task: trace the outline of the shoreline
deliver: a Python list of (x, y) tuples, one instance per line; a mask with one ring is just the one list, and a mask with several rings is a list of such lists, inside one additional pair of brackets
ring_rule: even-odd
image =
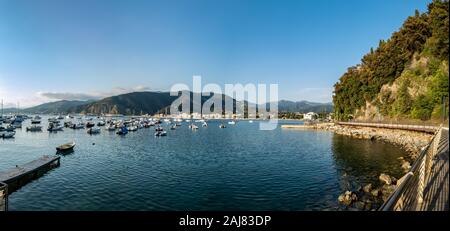
[(334, 123), (317, 123), (319, 124), (303, 125), (282, 125), (281, 128), (292, 129), (308, 129), (332, 131), (336, 134), (348, 136), (359, 139), (377, 140), (393, 144), (400, 147), (407, 152), (409, 157), (413, 161), (416, 159), (420, 152), (431, 140), (434, 135), (422, 132), (394, 129), (383, 128), (365, 127), (359, 127), (348, 125), (338, 125)]

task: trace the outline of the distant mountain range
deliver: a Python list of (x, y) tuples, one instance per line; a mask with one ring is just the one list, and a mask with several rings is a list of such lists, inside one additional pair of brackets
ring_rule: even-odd
[[(161, 112), (169, 112), (171, 103), (179, 96), (170, 96), (170, 92), (134, 92), (125, 94), (109, 97), (96, 101), (71, 101), (65, 100), (47, 103), (32, 107), (20, 110), (21, 113), (38, 114), (64, 114), (71, 113), (94, 114), (115, 114), (132, 115), (153, 114)], [(330, 112), (334, 109), (331, 103), (318, 103), (303, 101), (294, 102), (292, 101), (282, 100), (278, 102), (279, 112)], [(248, 105), (253, 105), (243, 101), (237, 101), (225, 95), (214, 95), (210, 97), (222, 97), (222, 106), (226, 98), (231, 99), (235, 103), (234, 108), (243, 108)], [(4, 113), (14, 113), (18, 110), (10, 108), (4, 110)], [(209, 97), (202, 97), (203, 104)], [(192, 99), (193, 94), (192, 92), (189, 94)]]

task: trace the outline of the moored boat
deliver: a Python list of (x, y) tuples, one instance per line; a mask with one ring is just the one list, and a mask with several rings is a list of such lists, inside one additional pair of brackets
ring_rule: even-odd
[(73, 150), (74, 146), (75, 148), (76, 143), (72, 141), (72, 142), (64, 144), (61, 145), (56, 147), (56, 150), (59, 152), (63, 152)]
[(92, 127), (88, 129), (87, 132), (89, 134), (99, 134), (100, 132), (100, 128), (96, 127)]
[(36, 132), (37, 131), (42, 131), (42, 126), (40, 126), (33, 124), (35, 125), (33, 125), (26, 127), (26, 131)]

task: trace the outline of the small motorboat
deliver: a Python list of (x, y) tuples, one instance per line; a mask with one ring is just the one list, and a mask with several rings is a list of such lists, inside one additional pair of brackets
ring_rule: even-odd
[(177, 126), (175, 125), (174, 125), (170, 127), (171, 130), (175, 130)]
[(9, 138), (13, 138), (15, 134), (15, 131), (2, 131), (4, 132), (0, 132), (0, 137), (4, 138), (5, 139)]
[(50, 132), (63, 131), (63, 126), (57, 124), (51, 123), (50, 122), (48, 129), (46, 130)]
[(73, 124), (71, 128), (74, 129), (83, 129), (85, 125), (82, 123), (76, 123), (78, 124)]
[(189, 125), (189, 128), (193, 130), (197, 130), (198, 128), (199, 127), (194, 124), (190, 124), (192, 125)]
[(163, 128), (160, 126), (156, 127), (155, 130), (156, 132), (161, 131), (163, 131)]
[(119, 129), (120, 130), (116, 132), (116, 134), (121, 135), (126, 135), (128, 133), (128, 129), (126, 127), (122, 127)]
[(253, 123), (253, 120), (249, 120), (249, 123)]
[(138, 130), (138, 127), (136, 126), (130, 126), (128, 129), (128, 131), (132, 131), (133, 132)]
[(236, 123), (235, 121), (229, 121), (228, 124), (233, 125), (237, 124)]
[(97, 124), (97, 126), (105, 126), (106, 125), (105, 121), (99, 121)]
[(36, 132), (38, 131), (42, 131), (42, 126), (40, 126), (33, 124), (35, 125), (33, 125), (26, 127), (26, 131)]
[(87, 132), (87, 133), (92, 135), (93, 134), (99, 134), (100, 132), (100, 128), (96, 127), (92, 127), (88, 129)]
[(60, 145), (61, 146), (56, 147), (57, 152), (64, 152), (68, 151), (73, 150), (73, 149), (75, 146), (76, 145), (75, 142), (72, 141), (72, 142)]
[(220, 123), (219, 128), (225, 128), (227, 127), (223, 124), (221, 124)]
[(36, 119), (36, 117), (31, 120), (31, 124), (40, 124), (41, 122), (41, 120), (40, 119)]
[(160, 136), (158, 137), (163, 136), (167, 136), (167, 132), (165, 131), (157, 131), (157, 133), (156, 131), (154, 135), (156, 136)]
[(109, 125), (105, 128), (109, 131), (115, 131), (116, 130), (116, 126), (114, 125), (110, 125), (112, 124)]
[(208, 127), (208, 124), (205, 122), (203, 122), (202, 127)]
[(186, 119), (185, 122), (189, 122), (188, 123), (192, 121), (188, 119)]
[(61, 115), (60, 115), (55, 119), (62, 120), (65, 118)]
[(95, 123), (91, 122), (87, 122), (85, 126), (87, 127), (85, 128), (90, 128), (95, 126)]

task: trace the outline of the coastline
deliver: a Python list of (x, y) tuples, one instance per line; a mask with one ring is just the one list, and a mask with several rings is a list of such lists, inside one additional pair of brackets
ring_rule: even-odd
[(332, 131), (337, 134), (342, 135), (349, 136), (353, 138), (361, 139), (378, 140), (399, 146), (407, 152), (409, 157), (412, 161), (416, 159), (420, 152), (431, 140), (433, 135), (431, 134), (421, 132), (393, 129), (381, 128), (363, 127), (359, 127), (347, 125), (338, 125), (334, 123), (317, 123), (319, 124), (303, 125), (282, 125), (282, 128), (291, 129), (311, 129)]

